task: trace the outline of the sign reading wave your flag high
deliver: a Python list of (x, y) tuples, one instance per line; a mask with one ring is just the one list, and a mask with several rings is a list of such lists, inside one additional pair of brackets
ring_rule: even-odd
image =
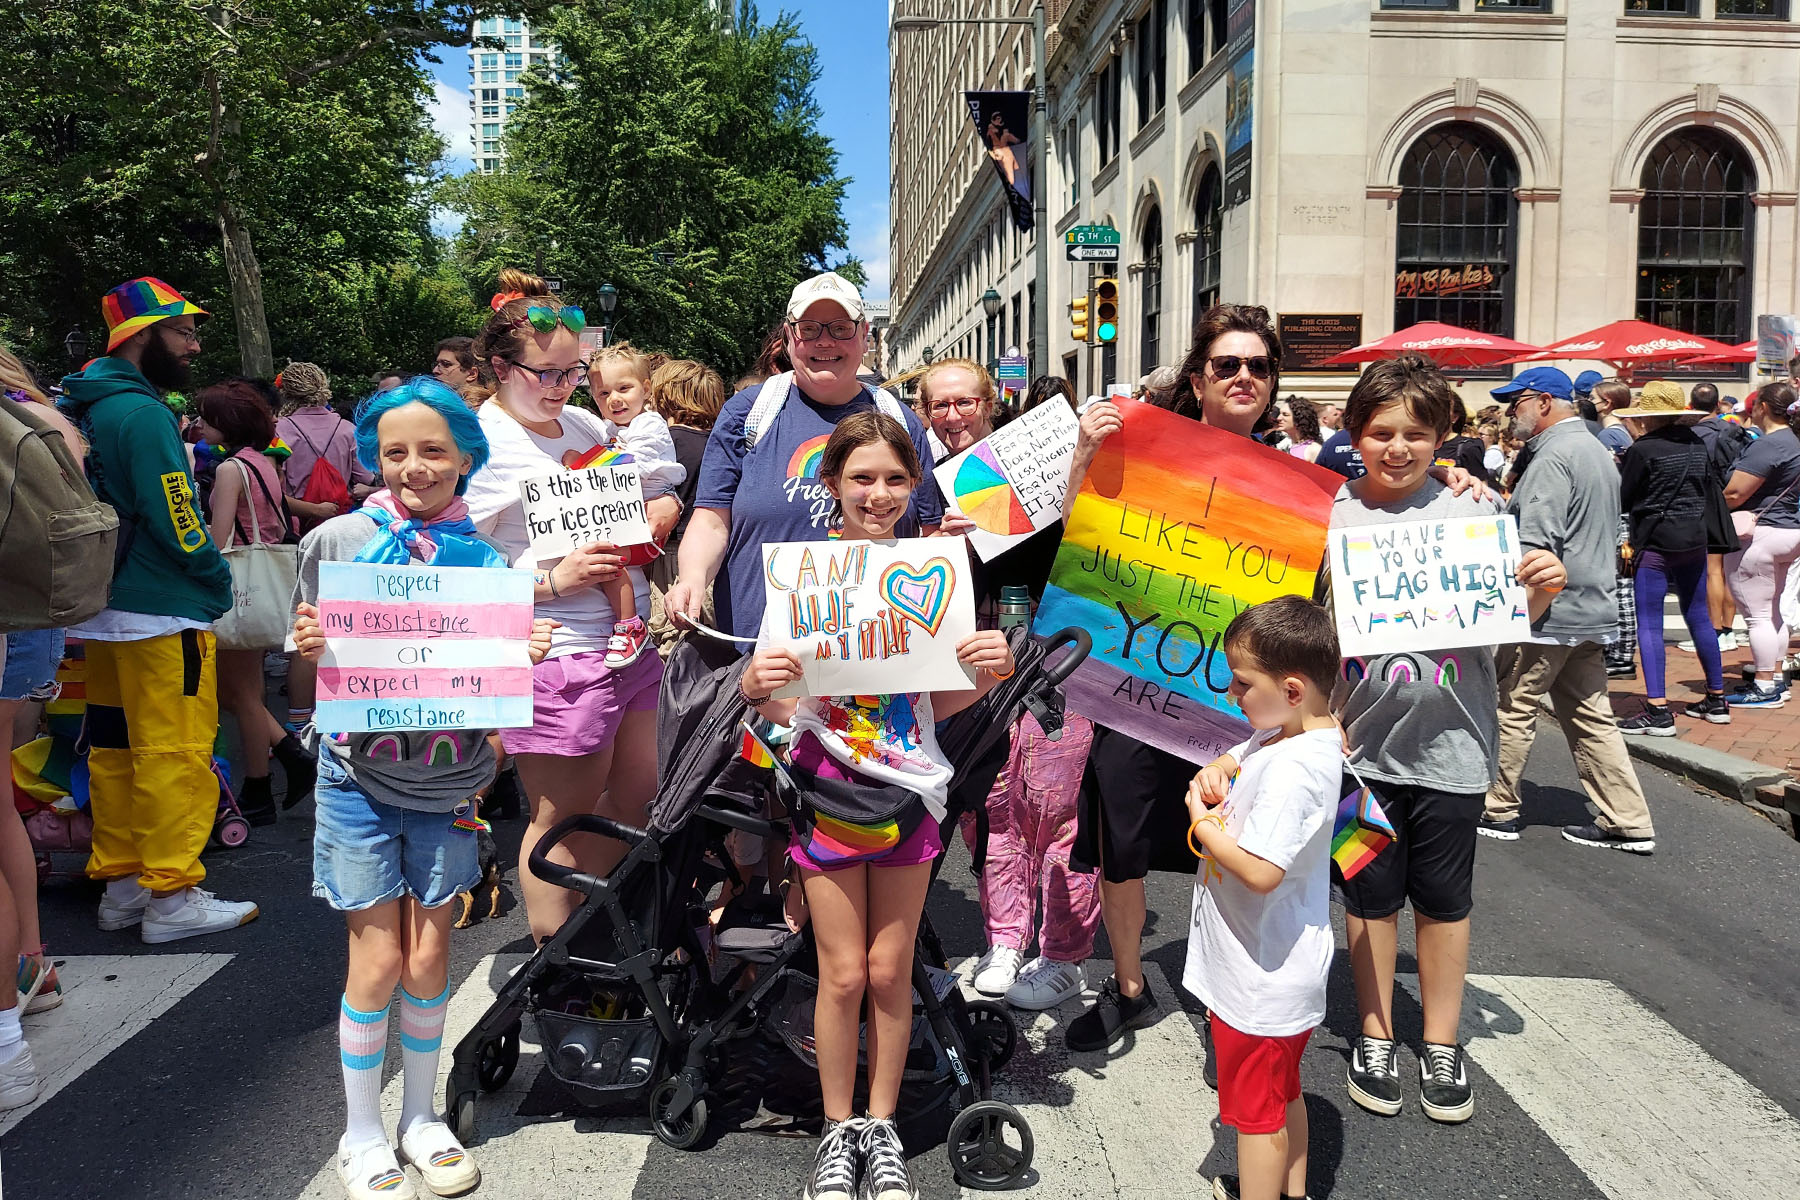
[(1191, 761), (1205, 763), (1249, 735), (1227, 691), (1231, 678), (1222, 641), (1225, 628), (1242, 609), (1283, 594), (1312, 595), (1323, 558), (1331, 501), (1343, 478), (1310, 463), (1141, 402), (1121, 400), (1122, 429), (1104, 441), (1068, 510), (1064, 535), (1033, 630), (1045, 636), (1070, 625), (1090, 630), (1094, 649), (1063, 685), (1072, 711)]
[(1519, 642), (1531, 638), (1526, 591), (1515, 582), (1520, 552), (1516, 520), (1511, 514), (1480, 517), (1433, 519), (1333, 529), (1328, 539), (1332, 595), (1341, 653), (1347, 657)]
[(316, 726), (323, 733), (527, 727), (533, 720), (532, 669), (528, 648), (533, 622), (533, 583), (530, 571), (492, 568), (397, 566), (328, 561), (319, 566), (319, 619), (327, 644), (318, 666)]

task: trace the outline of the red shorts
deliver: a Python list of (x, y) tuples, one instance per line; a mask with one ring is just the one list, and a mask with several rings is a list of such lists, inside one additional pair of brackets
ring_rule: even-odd
[(1210, 1018), (1218, 1071), (1218, 1088), (1221, 1122), (1244, 1134), (1270, 1134), (1285, 1127), (1287, 1106), (1301, 1096), (1299, 1063), (1312, 1031), (1281, 1037), (1254, 1035), (1235, 1030), (1215, 1013)]

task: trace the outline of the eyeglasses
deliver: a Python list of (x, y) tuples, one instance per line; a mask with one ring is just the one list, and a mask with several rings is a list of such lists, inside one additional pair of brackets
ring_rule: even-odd
[(931, 402), (928, 412), (934, 417), (942, 417), (948, 415), (953, 406), (959, 414), (965, 416), (974, 415), (986, 398), (974, 396), (948, 397)]
[(579, 306), (567, 305), (556, 309), (546, 305), (531, 305), (524, 317), (515, 319), (508, 323), (509, 328), (516, 329), (528, 324), (539, 333), (551, 333), (559, 323), (578, 335), (586, 326), (585, 313)]
[(851, 339), (856, 335), (860, 322), (848, 318), (824, 323), (804, 320), (788, 322), (789, 327), (794, 331), (798, 340), (808, 342), (818, 340), (822, 334), (828, 334), (833, 340), (844, 341)]
[(553, 389), (563, 386), (565, 382), (572, 387), (577, 387), (586, 382), (590, 373), (586, 366), (578, 366), (567, 369), (534, 369), (510, 359), (506, 359), (507, 364), (534, 377), (540, 388)]
[(1241, 369), (1247, 367), (1253, 378), (1263, 380), (1269, 379), (1275, 369), (1276, 359), (1269, 356), (1242, 357), (1230, 355), (1211, 356), (1207, 361), (1215, 378), (1221, 381), (1235, 377)]

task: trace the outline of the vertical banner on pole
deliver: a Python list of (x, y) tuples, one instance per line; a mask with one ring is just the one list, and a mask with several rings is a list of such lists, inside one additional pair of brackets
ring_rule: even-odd
[(1032, 93), (1023, 91), (969, 91), (964, 93), (966, 103), (986, 152), (1006, 192), (1011, 215), (1018, 229), (1029, 232), (1035, 225), (1029, 150), (1029, 114), (1033, 98)]
[(1227, 46), (1226, 135), (1223, 203), (1226, 208), (1236, 207), (1249, 199), (1252, 185), (1252, 148), (1254, 128), (1254, 58), (1256, 0), (1230, 0), (1227, 12)]

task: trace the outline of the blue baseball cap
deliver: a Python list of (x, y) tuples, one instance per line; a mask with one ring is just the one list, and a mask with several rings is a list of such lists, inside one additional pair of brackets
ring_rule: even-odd
[(1573, 386), (1575, 392), (1583, 394), (1591, 393), (1595, 385), (1604, 380), (1605, 376), (1600, 372), (1593, 370), (1588, 370), (1583, 372), (1574, 379)]
[(1572, 399), (1574, 387), (1568, 375), (1557, 368), (1544, 366), (1527, 369), (1502, 386), (1491, 390), (1490, 394), (1506, 403), (1510, 403), (1521, 393), (1527, 391), (1539, 392), (1564, 401)]

